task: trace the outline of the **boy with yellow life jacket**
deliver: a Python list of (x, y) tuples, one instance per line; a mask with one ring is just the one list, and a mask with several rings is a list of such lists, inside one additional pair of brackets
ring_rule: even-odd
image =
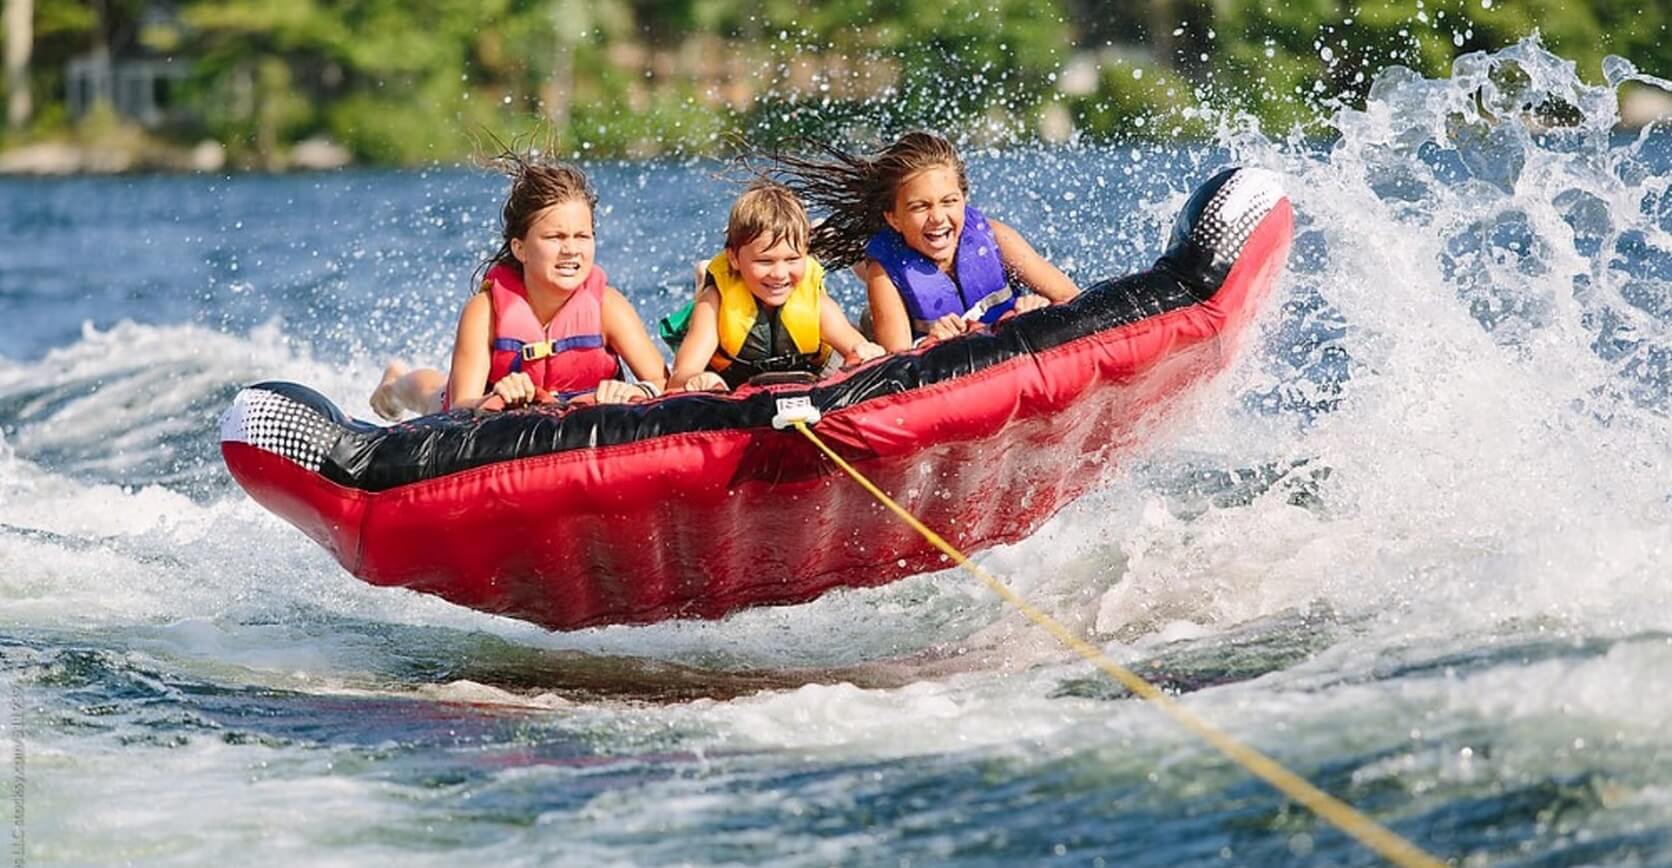
[(698, 295), (683, 326), (667, 330), (678, 346), (668, 389), (724, 391), (735, 388), (759, 374), (801, 372), (815, 375), (823, 371), (833, 351), (850, 364), (881, 356), (884, 349), (862, 337), (823, 288), (824, 267), (806, 255), (809, 233), (807, 215), (798, 198), (787, 187), (767, 181), (757, 181), (735, 201), (728, 219), (725, 249), (703, 267)]

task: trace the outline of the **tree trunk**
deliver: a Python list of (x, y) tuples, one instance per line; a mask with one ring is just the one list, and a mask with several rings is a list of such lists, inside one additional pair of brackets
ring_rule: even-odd
[(32, 28), (33, 0), (5, 0), (4, 15), (5, 38), (4, 55), (5, 79), (8, 96), (7, 105), (7, 124), (13, 129), (27, 125), (32, 113), (32, 103), (28, 70), (32, 47)]
[(545, 114), (554, 132), (560, 136), (567, 131), (573, 96), (575, 48), (589, 22), (584, 4), (570, 0), (556, 0), (552, 6), (553, 34), (554, 38), (553, 65), (543, 96)]
[(1148, 5), (1148, 26), (1152, 55), (1159, 66), (1164, 69), (1176, 69), (1178, 59), (1175, 55), (1176, 41), (1172, 31), (1182, 24), (1182, 20), (1175, 16), (1175, 3), (1171, 0), (1156, 0)]

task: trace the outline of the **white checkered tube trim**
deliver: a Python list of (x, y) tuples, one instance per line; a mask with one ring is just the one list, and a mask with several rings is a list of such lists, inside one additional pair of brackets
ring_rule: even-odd
[(1278, 176), (1269, 170), (1244, 168), (1237, 171), (1217, 190), (1191, 231), (1191, 240), (1201, 248), (1234, 259), (1260, 222), (1284, 196)]
[(282, 456), (313, 472), (320, 470), (328, 449), (332, 447), (340, 433), (339, 426), (303, 404), (265, 389), (247, 388), (239, 392), (220, 420), (220, 438), (222, 442), (242, 442)]

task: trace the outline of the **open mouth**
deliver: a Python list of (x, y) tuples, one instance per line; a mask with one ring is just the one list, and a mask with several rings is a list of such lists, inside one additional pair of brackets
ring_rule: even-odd
[(926, 230), (923, 235), (924, 239), (929, 245), (938, 247), (946, 244), (950, 242), (954, 234), (952, 226), (931, 230)]
[(560, 277), (577, 277), (581, 272), (582, 268), (581, 264), (577, 262), (571, 263), (559, 263), (554, 266), (554, 273)]

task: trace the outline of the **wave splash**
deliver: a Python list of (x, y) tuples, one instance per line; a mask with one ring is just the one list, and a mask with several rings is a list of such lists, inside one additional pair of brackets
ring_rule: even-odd
[[(1447, 635), (1530, 617), (1664, 629), (1651, 576), (1668, 540), (1667, 442), (1671, 376), (1672, 148), (1665, 133), (1615, 134), (1618, 89), (1626, 82), (1666, 84), (1613, 61), (1605, 85), (1584, 84), (1571, 65), (1531, 40), (1501, 51), (1462, 57), (1445, 80), (1393, 68), (1379, 76), (1364, 107), (1336, 109), (1329, 146), (1272, 137), (1233, 117), (1223, 121), (1217, 151), (1086, 150), (995, 156), (975, 170), (988, 189), (1142, 178), (1151, 166), (1175, 179), (1147, 191), (1105, 235), (1084, 231), (1092, 197), (1063, 197), (1052, 241), (1082, 270), (1104, 260), (1108, 237), (1154, 245), (1195, 178), (1226, 159), (1284, 172), (1300, 219), (1289, 285), (1241, 362), (1102, 492), (1074, 506), (1032, 540), (985, 556), (987, 564), (1066, 619), (1111, 642), (1152, 642), (1194, 638), (1293, 611), (1366, 612)], [(115, 325), (29, 363), (0, 362), (0, 557), (16, 565), (6, 604), (24, 624), (153, 624), (207, 617), (225, 631), (297, 618), (299, 635), (325, 624), (432, 623), (439, 629), (488, 629), (517, 643), (592, 653), (665, 656), (712, 666), (842, 666), (889, 657), (973, 652), (991, 666), (1009, 665), (988, 652), (1018, 635), (1002, 609), (961, 579), (945, 574), (728, 621), (555, 637), (402, 593), (361, 587), (286, 527), (248, 507), (221, 473), (212, 421), (241, 383), (274, 377), (308, 382), (362, 417), (374, 360), (322, 361), (273, 322), (239, 336), (196, 326)], [(1012, 663), (1048, 653), (1019, 649)]]
[[(1328, 122), (1337, 137), (1325, 148), (1296, 140), (1274, 141), (1247, 123), (1227, 118), (1220, 139), (1233, 161), (1263, 165), (1286, 174), (1299, 218), (1289, 291), (1269, 325), (1264, 349), (1243, 359), (1227, 413), (1205, 412), (1146, 466), (1139, 486), (1153, 501), (1123, 533), (1129, 573), (1101, 602), (1099, 624), (1108, 632), (1155, 627), (1171, 618), (1219, 626), (1321, 601), (1350, 612), (1381, 611), (1404, 627), (1450, 635), (1527, 618), (1547, 618), (1582, 629), (1665, 629), (1653, 566), (1672, 541), (1667, 529), (1672, 359), (1672, 137), (1663, 129), (1617, 134), (1617, 89), (1627, 81), (1667, 86), (1614, 58), (1605, 85), (1590, 85), (1534, 38), (1503, 50), (1462, 56), (1447, 79), (1427, 79), (1399, 67), (1380, 74), (1363, 108), (1339, 108)], [(1191, 474), (1278, 478), (1224, 508), (1204, 509)]]

